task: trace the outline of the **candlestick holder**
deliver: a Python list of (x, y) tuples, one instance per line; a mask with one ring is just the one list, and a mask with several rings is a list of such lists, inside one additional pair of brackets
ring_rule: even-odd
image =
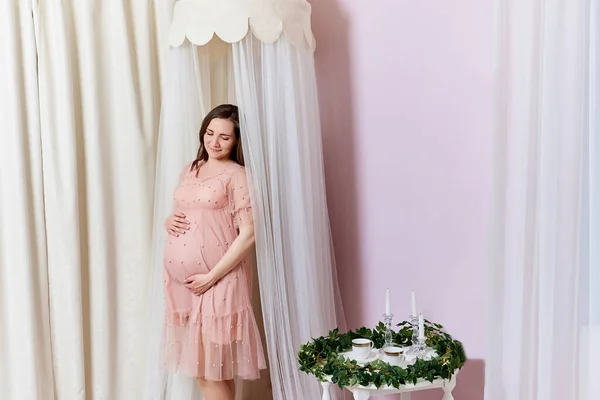
[(425, 338), (419, 338), (419, 318), (415, 315), (410, 315), (410, 322), (412, 326), (413, 331), (412, 336), (412, 341), (411, 339), (412, 344), (406, 352), (407, 356), (419, 357), (423, 357), (426, 352), (426, 347)]
[(385, 334), (385, 342), (383, 346), (383, 348), (389, 347), (394, 345), (393, 343), (392, 332), (392, 328), (393, 314), (387, 314), (387, 313), (383, 315), (384, 319), (384, 324), (386, 329)]
[(426, 339), (424, 338), (417, 338), (416, 344), (414, 344), (407, 350), (406, 355), (409, 356), (419, 358), (424, 358), (427, 352), (426, 349)]
[(417, 315), (411, 315), (410, 318), (410, 322), (412, 326), (412, 338), (411, 343), (413, 346), (418, 344), (418, 340), (419, 334), (418, 330), (420, 329), (418, 327), (419, 323), (419, 319)]

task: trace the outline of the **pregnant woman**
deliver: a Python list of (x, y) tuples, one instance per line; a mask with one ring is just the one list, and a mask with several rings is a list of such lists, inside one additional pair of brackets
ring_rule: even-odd
[(244, 167), (237, 105), (221, 105), (212, 110), (204, 119), (199, 133), (200, 143), (196, 159), (182, 171), (179, 185), (174, 194), (175, 212), (164, 222), (168, 235), (164, 256), (164, 287), (166, 302), (164, 345), (165, 363), (167, 367), (195, 378), (206, 400), (234, 400), (234, 377), (250, 380), (259, 379), (259, 371), (266, 368), (261, 341), (251, 304), (251, 264), (245, 259), (254, 244), (254, 229), (249, 189)]

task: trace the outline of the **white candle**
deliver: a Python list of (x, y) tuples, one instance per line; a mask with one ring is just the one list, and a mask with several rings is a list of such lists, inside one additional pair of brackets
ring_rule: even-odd
[(390, 309), (390, 291), (388, 287), (386, 290), (386, 296), (385, 313), (386, 315), (390, 315), (391, 314)]
[(416, 295), (414, 290), (412, 290), (411, 295), (412, 317), (413, 316), (417, 316), (417, 310), (416, 299)]
[(423, 339), (425, 338), (424, 327), (424, 318), (422, 313), (420, 313), (419, 316), (419, 339)]

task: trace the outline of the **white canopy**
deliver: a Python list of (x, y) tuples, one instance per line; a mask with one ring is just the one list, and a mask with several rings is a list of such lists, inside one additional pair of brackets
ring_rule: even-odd
[(244, 38), (250, 29), (255, 37), (263, 43), (274, 43), (279, 39), (282, 33), (293, 45), (300, 46), (307, 42), (313, 49), (315, 42), (310, 23), (311, 5), (304, 0), (181, 0), (176, 3), (170, 34), (170, 45), (177, 47), (184, 43), (186, 38), (195, 45), (205, 45), (216, 35), (225, 42), (230, 43), (238, 42)]
[[(314, 40), (310, 27), (310, 5), (303, 0), (181, 0), (176, 3), (170, 35), (169, 65), (163, 95), (155, 203), (153, 282), (153, 301), (150, 307), (150, 332), (161, 333), (164, 303), (162, 291), (161, 264), (165, 234), (162, 222), (172, 210), (172, 193), (183, 165), (194, 158), (198, 145), (198, 132), (202, 118), (214, 106), (227, 102), (239, 105), (246, 170), (253, 185), (252, 200), (255, 216), (256, 255), (261, 307), (255, 307), (255, 314), (263, 321), (273, 399), (305, 399), (320, 398), (320, 385), (298, 370), (296, 355), (300, 344), (337, 326), (345, 325), (339, 296), (326, 202), (321, 134), (313, 57)], [(158, 336), (152, 339), (145, 400), (199, 399), (192, 380), (173, 375), (164, 375), (158, 368), (160, 341)], [(254, 393), (251, 385), (244, 384), (238, 392), (238, 399), (268, 398), (265, 387), (256, 387)]]

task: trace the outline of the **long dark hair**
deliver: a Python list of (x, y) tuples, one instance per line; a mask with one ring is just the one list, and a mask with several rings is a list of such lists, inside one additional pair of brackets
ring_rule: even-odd
[(216, 107), (207, 114), (202, 123), (199, 133), (199, 147), (196, 158), (193, 162), (190, 168), (190, 172), (198, 168), (201, 161), (207, 162), (209, 156), (204, 146), (204, 136), (211, 121), (216, 118), (228, 120), (232, 122), (234, 126), (234, 131), (236, 140), (236, 144), (232, 150), (230, 158), (237, 163), (244, 166), (244, 162), (240, 132), (238, 109), (237, 105), (223, 104)]

